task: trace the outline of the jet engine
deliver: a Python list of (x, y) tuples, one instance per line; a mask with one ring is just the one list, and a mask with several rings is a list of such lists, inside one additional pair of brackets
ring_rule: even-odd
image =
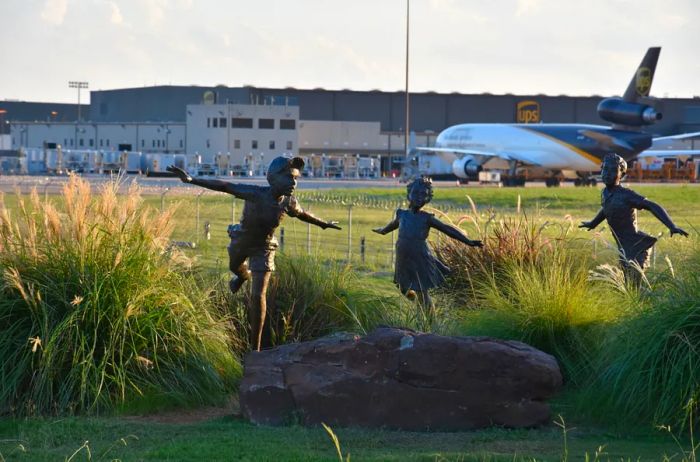
[(452, 168), (454, 175), (459, 178), (466, 179), (475, 179), (478, 175), (484, 168), (471, 156), (466, 156), (456, 160), (452, 164)]
[(608, 98), (601, 101), (597, 108), (598, 115), (603, 119), (614, 124), (629, 126), (635, 126), (650, 125), (662, 119), (662, 113), (657, 111), (655, 108), (649, 105), (625, 101), (619, 98)]

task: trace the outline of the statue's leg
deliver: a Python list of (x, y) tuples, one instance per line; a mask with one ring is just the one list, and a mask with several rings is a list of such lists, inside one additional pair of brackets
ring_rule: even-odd
[(266, 294), (271, 272), (267, 272), (253, 271), (252, 276), (251, 299), (248, 309), (248, 319), (250, 327), (250, 338), (251, 348), (257, 351), (260, 351), (262, 335), (266, 314)]
[(638, 288), (641, 286), (642, 274), (642, 268), (637, 264), (633, 261), (629, 261), (621, 257), (620, 261), (620, 265), (624, 275), (626, 283), (630, 286)]
[(403, 295), (407, 297), (408, 299), (412, 301), (416, 299), (416, 293), (415, 291), (411, 289), (408, 289), (403, 292)]
[(229, 248), (229, 270), (234, 273), (234, 277), (230, 280), (229, 285), (231, 292), (235, 294), (241, 287), (245, 281), (251, 278), (251, 273), (246, 262), (247, 256), (241, 249), (233, 248), (233, 243)]
[(431, 298), (427, 290), (417, 292), (419, 309), (421, 309), (423, 312), (428, 325), (432, 324), (434, 317), (434, 306)]

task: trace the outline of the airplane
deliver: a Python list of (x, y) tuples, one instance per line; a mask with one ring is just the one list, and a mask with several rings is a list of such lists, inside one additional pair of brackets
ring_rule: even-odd
[[(650, 47), (636, 70), (623, 96), (603, 99), (597, 107), (598, 116), (613, 125), (566, 124), (546, 123), (534, 124), (472, 123), (450, 126), (439, 134), (433, 147), (417, 147), (413, 150), (430, 155), (437, 155), (452, 165), (452, 173), (460, 180), (476, 179), (484, 164), (496, 158), (507, 162), (509, 174), (504, 182), (505, 186), (524, 185), (524, 176), (516, 176), (518, 169), (525, 167), (534, 167), (548, 172), (547, 187), (559, 186), (562, 177), (574, 173), (576, 186), (593, 185), (597, 182), (591, 175), (599, 170), (603, 157), (612, 151), (629, 161), (636, 158), (651, 146), (653, 142), (671, 139), (680, 135), (655, 138), (642, 131), (643, 127), (652, 125), (663, 118), (654, 99), (649, 95), (661, 47)], [(645, 151), (644, 156), (666, 157), (680, 154), (689, 155), (700, 154), (700, 151), (663, 151)], [(700, 136), (699, 132), (679, 136)]]

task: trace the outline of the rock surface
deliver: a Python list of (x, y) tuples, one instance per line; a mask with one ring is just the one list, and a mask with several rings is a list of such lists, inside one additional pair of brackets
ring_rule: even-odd
[(448, 337), (392, 328), (379, 328), (365, 337), (340, 334), (308, 342), (286, 345), (269, 350), (249, 353), (244, 359), (244, 376), (240, 386), (239, 397), (243, 415), (254, 423), (273, 425), (296, 422), (308, 425), (325, 424), (341, 426), (383, 427), (408, 430), (457, 430), (481, 428), (494, 425), (510, 427), (530, 427), (548, 422), (551, 414), (546, 400), (561, 388), (562, 377), (555, 358), (523, 343), (483, 337)]

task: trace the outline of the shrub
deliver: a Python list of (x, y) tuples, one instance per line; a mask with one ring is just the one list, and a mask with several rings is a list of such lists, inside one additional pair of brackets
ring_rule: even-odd
[(142, 206), (138, 189), (133, 185), (125, 196), (118, 196), (119, 182), (108, 183), (94, 199), (87, 182), (72, 176), (64, 187), (61, 208), (47, 200), (41, 201), (35, 190), (28, 201), (19, 198), (19, 211), (12, 217), (7, 209), (0, 212), (0, 372), (0, 402), (6, 412), (33, 413), (99, 412), (149, 397), (183, 402), (208, 402), (219, 399), (232, 384), (240, 367), (229, 351), (225, 324), (212, 314), (204, 297), (189, 273), (188, 259), (169, 247), (170, 212), (159, 214)]
[[(340, 331), (355, 332), (363, 334), (380, 325), (393, 325), (405, 327), (415, 327), (414, 308), (404, 301), (398, 290), (387, 293), (386, 288), (373, 285), (369, 279), (360, 277), (349, 265), (326, 261), (314, 256), (292, 256), (278, 254), (276, 258), (277, 271), (271, 277), (267, 295), (267, 316), (263, 344), (272, 345), (309, 340)], [(247, 286), (235, 296), (221, 290), (225, 284), (222, 280), (219, 289), (214, 291), (218, 298), (217, 304), (221, 311), (230, 313), (235, 333), (235, 343), (240, 352), (249, 349), (246, 310), (249, 302)]]
[(679, 252), (684, 258), (664, 273), (650, 277), (650, 287), (630, 297), (631, 308), (626, 318), (611, 332), (600, 356), (598, 378), (590, 384), (583, 397), (593, 414), (606, 419), (645, 422), (682, 429), (688, 422), (688, 412), (697, 412), (695, 404), (700, 394), (700, 241), (696, 237)]
[(599, 285), (593, 285), (588, 280), (589, 261), (578, 251), (559, 246), (545, 252), (540, 252), (535, 261), (518, 261), (504, 262), (499, 271), (492, 274), (476, 286), (476, 296), (480, 309), (466, 314), (463, 323), (465, 331), (474, 334), (485, 334), (510, 339), (520, 340), (555, 356), (558, 360), (565, 378), (574, 383), (579, 383), (590, 375), (596, 357), (598, 345), (602, 342), (607, 328), (619, 315), (611, 296), (613, 291)]
[[(452, 292), (458, 291), (474, 299), (476, 286), (494, 276), (498, 276), (514, 263), (519, 264), (536, 263), (543, 251), (550, 250), (564, 240), (570, 228), (570, 223), (563, 227), (531, 218), (524, 214), (497, 219), (493, 213), (485, 223), (480, 223), (477, 214), (473, 216), (466, 216), (459, 220), (457, 225), (469, 220), (474, 224), (479, 236), (474, 238), (483, 240), (484, 246), (476, 251), (465, 250), (464, 244), (451, 239), (440, 239), (435, 247), (436, 253), (451, 269), (451, 273), (446, 282), (445, 290)], [(553, 227), (555, 231), (553, 236), (549, 236), (545, 231)]]

